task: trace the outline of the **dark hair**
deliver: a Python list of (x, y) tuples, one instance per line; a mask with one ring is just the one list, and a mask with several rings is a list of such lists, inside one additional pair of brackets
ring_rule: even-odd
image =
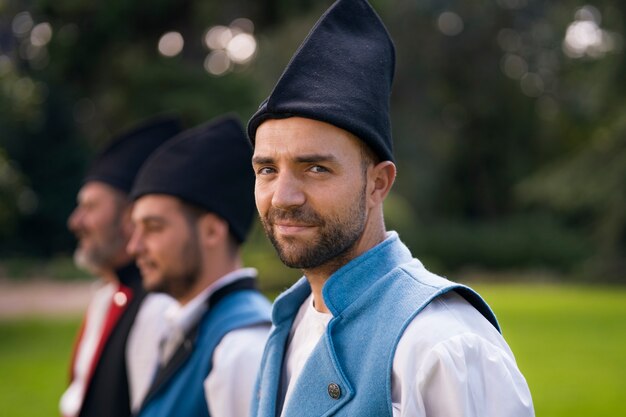
[(371, 165), (376, 165), (381, 162), (381, 158), (363, 141), (359, 140), (360, 147), (361, 161), (362, 171), (364, 176), (366, 175), (368, 167)]
[[(195, 204), (180, 200), (183, 215), (188, 223), (190, 228), (195, 229), (197, 221), (203, 216), (211, 212), (206, 209)], [(240, 243), (230, 229), (230, 226), (227, 221), (220, 216), (219, 217), (229, 225), (228, 240), (229, 255), (236, 256), (240, 247)]]

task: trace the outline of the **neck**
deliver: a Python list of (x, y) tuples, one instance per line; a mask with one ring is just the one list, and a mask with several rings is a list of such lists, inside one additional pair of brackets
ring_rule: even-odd
[(202, 271), (199, 278), (189, 290), (184, 295), (177, 297), (177, 300), (181, 306), (187, 304), (207, 288), (226, 275), (243, 267), (242, 261), (239, 256), (231, 258), (223, 258), (221, 262), (208, 262), (208, 265)]
[(97, 270), (96, 274), (103, 280), (110, 283), (118, 283), (120, 280), (118, 276), (117, 271), (127, 266), (132, 262), (134, 262), (132, 258), (127, 255), (125, 256), (117, 256), (111, 264), (111, 266)]
[(119, 281), (118, 277), (115, 271), (113, 270), (102, 270), (98, 272), (99, 277), (103, 280), (108, 283), (118, 283)]
[(303, 273), (307, 279), (310, 285), (314, 299), (314, 305), (316, 310), (323, 313), (330, 313), (325, 303), (323, 296), (323, 287), (333, 273), (351, 261), (369, 250), (383, 241), (386, 235), (384, 224), (381, 224), (375, 227), (371, 227), (367, 224), (364, 232), (354, 245), (345, 253), (333, 259), (318, 267), (310, 269), (303, 270)]

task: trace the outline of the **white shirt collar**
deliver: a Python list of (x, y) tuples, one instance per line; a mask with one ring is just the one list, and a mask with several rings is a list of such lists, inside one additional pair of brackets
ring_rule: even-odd
[(197, 321), (200, 316), (205, 312), (208, 306), (205, 301), (216, 291), (237, 280), (246, 277), (256, 277), (258, 273), (255, 268), (242, 268), (233, 271), (225, 275), (214, 282), (186, 304), (181, 306), (179, 303), (175, 303), (164, 312), (164, 318), (168, 326), (172, 329), (176, 329), (183, 334), (187, 332)]

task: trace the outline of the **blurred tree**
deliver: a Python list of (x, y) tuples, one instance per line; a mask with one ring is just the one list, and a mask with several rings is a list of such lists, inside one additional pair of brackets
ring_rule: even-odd
[[(600, 179), (596, 168), (589, 163), (581, 173), (591, 180), (572, 184), (556, 173), (550, 191), (541, 187), (548, 175), (541, 176), (525, 187), (537, 191), (519, 198), (515, 186), (537, 171), (552, 172), (551, 165), (564, 158), (577, 160), (579, 152), (595, 154), (593, 140), (596, 130), (617, 132), (615, 121), (624, 119), (626, 62), (623, 52), (624, 4), (613, 1), (595, 1), (594, 6), (572, 1), (559, 2), (515, 0), (481, 1), (453, 1), (398, 1), (383, 8), (398, 49), (398, 68), (393, 106), (395, 134), (400, 170), (397, 187), (415, 207), (420, 219), (409, 240), (426, 255), (440, 259), (446, 268), (470, 265), (499, 267), (524, 266), (549, 267), (572, 272), (589, 255), (593, 265), (610, 264), (611, 276), (623, 279), (626, 275), (624, 264), (624, 215), (607, 213), (625, 213), (614, 190), (624, 190), (625, 178), (622, 170), (606, 168)], [(554, 211), (552, 194), (559, 186), (565, 194), (574, 196), (587, 186), (599, 195), (596, 204), (603, 206), (582, 219), (577, 209)], [(596, 254), (587, 241), (587, 231), (591, 228), (602, 249)], [(604, 187), (593, 186), (592, 181), (612, 184)], [(581, 166), (573, 162), (566, 169), (571, 171)], [(535, 197), (532, 206), (527, 205), (531, 194)], [(541, 255), (535, 250), (540, 246), (544, 249)]]
[[(174, 111), (180, 114), (189, 126), (202, 122), (221, 113), (235, 111), (244, 119), (256, 109), (258, 96), (249, 65), (241, 65), (219, 77), (207, 73), (206, 62), (209, 51), (204, 41), (208, 28), (218, 25), (228, 26), (236, 18), (250, 18), (262, 28), (280, 24), (285, 19), (310, 7), (310, 1), (269, 0), (265, 1), (236, 0), (225, 3), (175, 0), (133, 1), (112, 0), (105, 3), (79, 2), (72, 0), (41, 0), (37, 1), (1, 0), (0, 5), (0, 136), (2, 196), (0, 222), (0, 255), (50, 255), (71, 250), (73, 239), (65, 229), (65, 220), (73, 206), (84, 168), (95, 151), (115, 133), (147, 116), (164, 111)], [(178, 30), (184, 41), (183, 52), (171, 57), (159, 53), (157, 46), (163, 34)], [(21, 189), (15, 184), (7, 185), (19, 177)]]
[(572, 155), (565, 156), (562, 160), (539, 171), (520, 184), (517, 189), (520, 196), (526, 202), (549, 206), (562, 215), (575, 219), (591, 234), (596, 246), (596, 255), (591, 261), (590, 270), (604, 274), (604, 278), (623, 281), (626, 268), (626, 108), (611, 114), (606, 122), (598, 126), (589, 146), (585, 146)]
[[(591, 241), (598, 245), (596, 265), (611, 261), (613, 274), (626, 276), (623, 260), (624, 235), (623, 196), (623, 172), (616, 168), (621, 160), (626, 80), (623, 40), (626, 5), (616, 0), (596, 0), (586, 5), (576, 0), (553, 2), (546, 0), (370, 0), (387, 25), (396, 44), (397, 62), (392, 111), (399, 174), (393, 197), (388, 202), (389, 222), (420, 255), (437, 261), (442, 270), (473, 265), (485, 267), (546, 267), (571, 272), (586, 258), (596, 256)], [(0, 147), (24, 190), (26, 213), (11, 202), (11, 221), (0, 217), (0, 253), (27, 251), (46, 254), (69, 250), (72, 244), (63, 221), (71, 209), (82, 170), (91, 153), (115, 132), (144, 116), (165, 110), (178, 111), (190, 126), (226, 111), (236, 111), (245, 120), (268, 93), (302, 39), (331, 0), (236, 0), (225, 2), (186, 0), (113, 0), (103, 3), (68, 0), (0, 0)], [(215, 76), (210, 57), (226, 53), (207, 48), (205, 41), (211, 27), (230, 25), (237, 18), (249, 18), (258, 48), (254, 59)], [(177, 32), (184, 43), (181, 52), (168, 56), (156, 48), (167, 32)]]

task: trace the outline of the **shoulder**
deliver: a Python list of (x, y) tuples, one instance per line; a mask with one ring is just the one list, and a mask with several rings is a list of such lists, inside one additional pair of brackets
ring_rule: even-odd
[(135, 317), (129, 336), (127, 348), (130, 355), (135, 351), (142, 352), (153, 350), (156, 352), (159, 341), (165, 329), (164, 312), (170, 307), (176, 303), (175, 299), (163, 294), (159, 294), (149, 293), (143, 300)]
[[(428, 415), (439, 416), (451, 415), (464, 409), (463, 415), (493, 416), (498, 415), (532, 416), (532, 402), (526, 381), (518, 368), (513, 354), (503, 337), (477, 310), (458, 294), (451, 292), (438, 297), (411, 321), (399, 341), (393, 362), (392, 377), (392, 394), (402, 410), (429, 410)], [(445, 403), (439, 400), (446, 397)]]
[(486, 318), (462, 297), (453, 291), (436, 298), (408, 324), (398, 343), (393, 362), (394, 369), (411, 369), (411, 374), (428, 373), (429, 369), (446, 367), (458, 369), (473, 366), (483, 367), (495, 362), (504, 363), (512, 367), (516, 367), (514, 356), (505, 340)]
[(249, 327), (237, 329), (229, 332), (223, 337), (215, 348), (212, 355), (211, 362), (212, 363), (210, 376), (212, 375), (214, 380), (220, 380), (237, 375), (241, 378), (245, 375), (255, 376), (260, 365), (270, 328), (269, 325), (257, 325)]
[(220, 365), (231, 364), (235, 365), (243, 359), (248, 358), (256, 359), (260, 360), (270, 329), (269, 323), (236, 329), (231, 331), (224, 335), (215, 349), (213, 356), (213, 362)]
[(141, 327), (148, 327), (147, 331), (151, 331), (155, 329), (163, 327), (164, 322), (163, 319), (164, 313), (167, 309), (176, 304), (176, 301), (168, 295), (157, 293), (148, 293), (142, 302), (137, 313), (133, 326), (134, 328)]
[(407, 348), (414, 350), (426, 351), (432, 349), (438, 344), (453, 340), (474, 338), (483, 339), (486, 343), (490, 343), (500, 347), (510, 352), (508, 346), (501, 335), (485, 317), (460, 295), (452, 291), (435, 298), (418, 314), (412, 319), (401, 336), (398, 347), (398, 353), (401, 353), (401, 349)]

